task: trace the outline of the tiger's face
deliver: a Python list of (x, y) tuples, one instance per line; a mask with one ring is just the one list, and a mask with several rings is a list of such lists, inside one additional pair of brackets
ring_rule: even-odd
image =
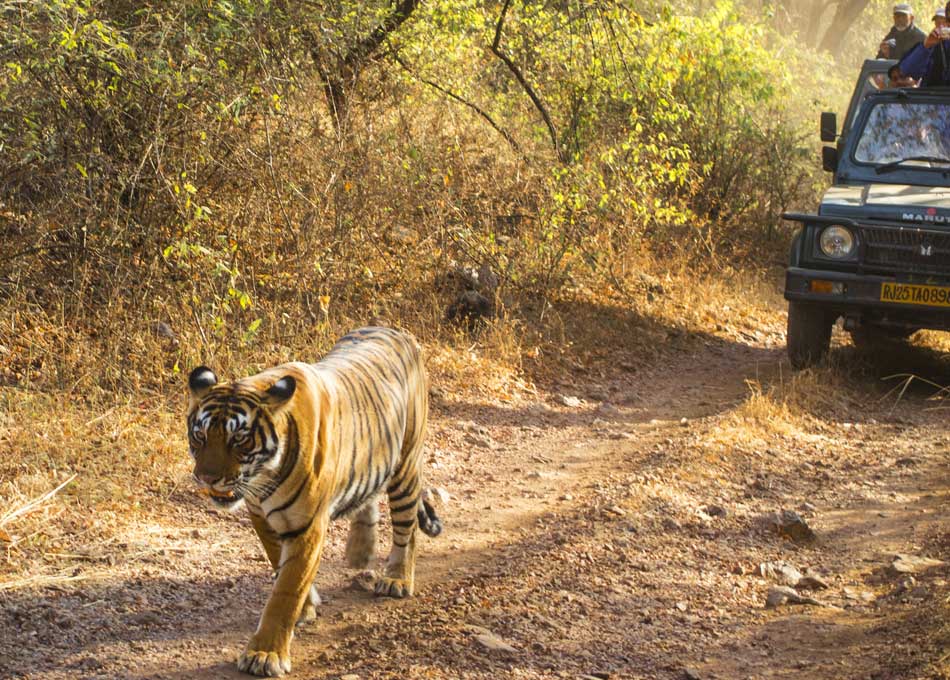
[(246, 495), (259, 496), (263, 487), (262, 474), (278, 465), (279, 439), (274, 422), (274, 411), (292, 398), (297, 383), (292, 376), (285, 376), (263, 391), (240, 383), (219, 383), (214, 373), (206, 367), (199, 367), (188, 376), (191, 401), (187, 420), (190, 453), (195, 463), (193, 475), (215, 504), (228, 508), (236, 507)]

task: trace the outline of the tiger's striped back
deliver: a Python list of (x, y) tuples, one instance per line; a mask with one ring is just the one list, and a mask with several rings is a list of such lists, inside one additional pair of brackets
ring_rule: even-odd
[(341, 457), (347, 464), (342, 465), (331, 507), (333, 519), (348, 515), (380, 492), (385, 484), (391, 502), (418, 501), (420, 493), (418, 471), (421, 460), (418, 455), (428, 418), (428, 396), (425, 372), (419, 348), (410, 336), (385, 327), (369, 327), (354, 331), (341, 338), (325, 358), (313, 367), (325, 386), (337, 392), (337, 424), (334, 434)]

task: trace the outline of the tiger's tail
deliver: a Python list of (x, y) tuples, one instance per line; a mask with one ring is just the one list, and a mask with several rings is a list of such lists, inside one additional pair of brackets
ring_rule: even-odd
[(431, 537), (436, 537), (442, 532), (443, 526), (432, 505), (427, 500), (422, 500), (421, 505), (417, 512), (419, 528), (426, 534)]

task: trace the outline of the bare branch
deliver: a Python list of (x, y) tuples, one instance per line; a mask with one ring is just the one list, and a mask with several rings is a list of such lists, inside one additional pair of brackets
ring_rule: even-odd
[(394, 53), (393, 57), (397, 63), (413, 77), (423, 83), (454, 100), (469, 108), (481, 117), (495, 130), (504, 138), (512, 149), (524, 158), (524, 155), (519, 145), (509, 132), (496, 123), (494, 119), (485, 111), (475, 104), (432, 81), (421, 76), (412, 69), (399, 55)]
[(386, 17), (370, 34), (351, 48), (343, 60), (345, 66), (358, 68), (382, 43), (387, 37), (402, 25), (419, 5), (420, 0), (403, 0), (396, 5), (393, 12)]
[(512, 0), (506, 0), (503, 6), (497, 23), (493, 42), (490, 49), (509, 69), (532, 101), (542, 117), (548, 130), (556, 154), (561, 163), (566, 161), (561, 151), (556, 128), (543, 102), (528, 82), (516, 64), (500, 47), (502, 32), (505, 18)]

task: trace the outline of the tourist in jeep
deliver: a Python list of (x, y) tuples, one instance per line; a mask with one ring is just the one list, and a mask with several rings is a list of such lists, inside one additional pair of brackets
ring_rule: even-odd
[[(950, 86), (950, 26), (939, 26), (932, 31), (921, 44), (915, 45), (899, 62), (900, 71), (906, 75), (920, 80), (920, 87)], [(950, 8), (950, 1), (944, 11)]]
[(916, 45), (924, 41), (926, 34), (914, 24), (913, 10), (909, 4), (903, 3), (894, 6), (893, 13), (893, 25), (879, 46), (878, 58), (900, 59)]
[(918, 86), (918, 80), (902, 72), (899, 64), (894, 64), (888, 71), (888, 87), (897, 88), (914, 88)]
[(945, 8), (938, 8), (932, 18), (934, 24), (934, 28), (938, 29), (942, 27), (947, 25), (946, 11)]

